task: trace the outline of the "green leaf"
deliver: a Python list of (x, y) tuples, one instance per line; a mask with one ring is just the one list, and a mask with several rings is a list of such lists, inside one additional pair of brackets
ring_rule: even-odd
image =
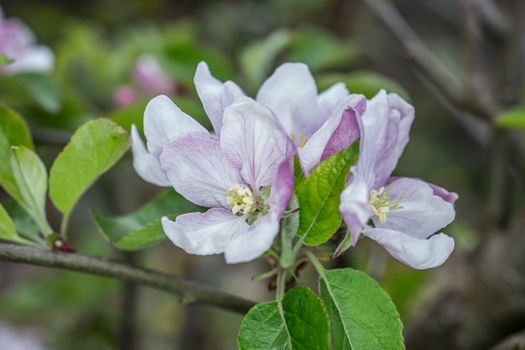
[(5, 105), (0, 102), (0, 184), (8, 194), (20, 201), (21, 199), (15, 180), (12, 173), (11, 164), (11, 146), (25, 146), (32, 149), (33, 145), (28, 126), (22, 117), (17, 113)]
[(520, 106), (515, 108), (508, 110), (501, 114), (495, 121), (496, 125), (499, 127), (525, 130), (525, 106)]
[(42, 233), (47, 235), (53, 232), (47, 222), (45, 208), (45, 203), (47, 187), (47, 172), (44, 165), (38, 156), (31, 150), (23, 146), (12, 146), (11, 165), (12, 171), (20, 196), (20, 205), (31, 215), (38, 225)]
[(270, 69), (272, 68), (277, 57), (286, 47), (290, 43), (291, 36), (289, 32), (285, 30), (277, 30), (262, 40), (256, 41), (245, 48), (242, 52), (240, 59), (242, 71), (249, 83), (251, 88), (254, 89), (258, 87), (269, 73)]
[(357, 93), (365, 95), (367, 98), (371, 98), (377, 94), (382, 89), (383, 89), (390, 93), (396, 93), (405, 99), (409, 100), (410, 98), (408, 92), (395, 81), (380, 74), (369, 71), (357, 71), (347, 74), (326, 74), (318, 77), (318, 83), (320, 90), (324, 90), (338, 82), (344, 82), (351, 93)]
[(14, 223), (2, 205), (0, 205), (0, 239), (2, 239), (12, 241), (17, 241), (19, 238), (16, 232), (16, 228)]
[(357, 161), (359, 150), (359, 143), (356, 141), (348, 148), (324, 160), (296, 189), (296, 193), (299, 201), (300, 213), (300, 222), (298, 234), (304, 237), (305, 244), (310, 245), (319, 245), (325, 242), (334, 234), (341, 224), (341, 216), (339, 212), (340, 199), (340, 195), (344, 188), (345, 180), (349, 172), (350, 167)]
[(174, 217), (178, 215), (192, 211), (199, 211), (200, 208), (186, 200), (180, 195), (173, 190), (169, 190), (158, 196), (135, 212), (127, 215), (116, 217), (111, 217), (103, 215), (95, 211), (92, 212), (95, 222), (99, 231), (104, 237), (118, 248), (125, 250), (137, 250), (165, 240), (166, 236), (161, 228), (160, 218), (164, 216)]
[(293, 350), (297, 349), (322, 350), (328, 349), (328, 323), (325, 311), (319, 299), (308, 287), (302, 286), (291, 289), (286, 294), (281, 304), (278, 300), (257, 304), (247, 313), (242, 322), (238, 338), (238, 345), (241, 350), (265, 350), (272, 349)]
[(113, 122), (107, 119), (96, 119), (86, 123), (78, 129), (72, 137), (70, 142), (55, 160), (50, 172), (50, 197), (54, 204), (63, 214), (66, 222), (74, 206), (85, 191), (95, 182), (97, 178), (113, 166), (123, 155), (129, 147), (129, 137), (125, 130)]
[(348, 268), (331, 270), (324, 270), (318, 261), (314, 263), (320, 275), (319, 286), (321, 297), (328, 313), (331, 324), (331, 337), (333, 348), (340, 350), (379, 349), (389, 350), (404, 349), (402, 330), (403, 327), (398, 313), (388, 294), (380, 287), (378, 283), (362, 272)]
[(38, 73), (27, 72), (17, 74), (25, 83), (28, 90), (31, 95), (40, 105), (43, 109), (50, 113), (55, 113), (59, 111), (61, 107), (61, 96), (57, 85), (49, 76)]
[(20, 236), (34, 240), (34, 239), (38, 239), (39, 230), (38, 226), (32, 217), (27, 213), (23, 207), (18, 204), (14, 199), (10, 199), (3, 203), (4, 208), (12, 219), (16, 227), (16, 231), (18, 232)]
[(290, 51), (286, 59), (292, 62), (303, 62), (307, 64), (311, 70), (315, 72), (331, 68), (338, 68), (347, 66), (353, 62), (358, 55), (358, 51), (355, 45), (350, 42), (341, 40), (327, 32), (318, 29), (310, 28), (302, 28), (294, 33), (290, 46)]

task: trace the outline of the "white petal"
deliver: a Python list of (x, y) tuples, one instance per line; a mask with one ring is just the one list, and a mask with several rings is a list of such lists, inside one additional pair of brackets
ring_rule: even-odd
[(318, 102), (321, 110), (323, 114), (329, 116), (333, 114), (344, 99), (350, 95), (344, 83), (340, 82), (333, 85), (329, 88), (321, 93), (318, 97)]
[(384, 247), (394, 258), (411, 267), (417, 269), (428, 269), (442, 265), (448, 259), (454, 248), (454, 240), (442, 232), (427, 239), (419, 239), (394, 230), (375, 228), (371, 228), (364, 231), (363, 234), (374, 240)]
[(279, 66), (276, 70), (263, 84), (258, 92), (256, 100), (271, 109), (289, 135), (295, 134), (299, 138), (303, 136), (310, 137), (329, 116), (323, 114), (317, 102), (317, 90), (315, 81), (308, 68), (305, 64), (299, 63), (286, 63)]
[(158, 157), (153, 156), (147, 151), (143, 142), (134, 124), (132, 125), (131, 134), (132, 142), (133, 164), (136, 172), (146, 181), (153, 184), (164, 187), (170, 187), (171, 185), (165, 173), (160, 164)]
[(174, 188), (187, 199), (199, 205), (210, 207), (229, 207), (226, 198), (226, 191), (233, 185), (243, 183), (239, 174), (239, 169), (234, 167), (221, 150), (219, 142), (216, 137), (199, 133), (179, 137), (167, 144), (160, 158), (161, 165)]
[(368, 102), (366, 111), (362, 118), (362, 132), (360, 144), (360, 157), (358, 165), (359, 170), (363, 175), (370, 187), (377, 188), (383, 185), (387, 180), (396, 166), (399, 159), (408, 141), (410, 127), (414, 118), (414, 111), (412, 106), (411, 106), (396, 95), (387, 95), (382, 89), (373, 99)]
[(147, 141), (147, 146), (150, 153), (158, 157), (162, 151), (163, 147), (172, 140), (178, 137), (186, 134), (200, 132), (208, 134), (206, 129), (191, 117), (185, 113), (176, 106), (171, 99), (164, 95), (160, 95), (152, 99), (146, 107), (144, 114), (144, 131)]
[(252, 190), (257, 191), (264, 186), (270, 186), (275, 178), (278, 167), (290, 154), (294, 150), (291, 142), (276, 123), (270, 110), (254, 101), (248, 98), (243, 98), (226, 109), (220, 139), (221, 147), (235, 165), (242, 167), (241, 174), (245, 181), (252, 186)]
[(248, 231), (242, 232), (238, 231), (238, 233), (234, 235), (225, 250), (225, 256), (226, 262), (230, 264), (235, 263), (248, 262), (258, 257), (268, 250), (271, 246), (275, 237), (279, 230), (279, 220), (277, 216), (272, 214), (269, 214), (264, 217), (260, 218), (250, 226)]
[(54, 63), (54, 54), (47, 46), (29, 46), (19, 53), (13, 58), (14, 62), (3, 67), (2, 69), (8, 72), (38, 72), (45, 73), (52, 70)]
[(378, 220), (374, 219), (375, 226), (400, 231), (412, 236), (423, 239), (428, 237), (446, 226), (454, 220), (455, 214), (453, 205), (434, 193), (432, 188), (426, 183), (418, 179), (406, 178), (398, 178), (389, 185), (392, 189), (389, 195), (391, 201), (397, 198), (402, 198), (399, 202), (402, 208), (390, 211), (387, 215), (386, 221), (382, 223)]
[(194, 79), (194, 83), (199, 97), (216, 133), (219, 134), (222, 124), (223, 115), (224, 109), (231, 105), (236, 98), (245, 95), (241, 88), (234, 83), (230, 81), (223, 83), (211, 75), (209, 68), (205, 62), (200, 62), (197, 67)]
[(162, 226), (164, 231), (170, 240), (177, 246), (191, 254), (203, 255), (218, 254), (223, 253), (230, 242), (232, 236), (239, 235), (248, 230), (249, 226), (243, 218), (232, 214), (230, 210), (219, 208), (213, 208), (204, 213), (192, 213), (179, 215), (174, 222), (165, 217), (162, 218)]
[(352, 246), (356, 244), (363, 228), (371, 218), (372, 213), (372, 209), (368, 201), (369, 193), (369, 189), (364, 179), (354, 168), (352, 171), (352, 177), (349, 184), (341, 194), (341, 201), (339, 209), (351, 235)]

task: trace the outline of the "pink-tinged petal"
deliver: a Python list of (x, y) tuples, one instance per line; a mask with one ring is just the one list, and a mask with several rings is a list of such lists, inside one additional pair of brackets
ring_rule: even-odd
[(133, 68), (133, 77), (137, 84), (146, 92), (151, 95), (166, 94), (175, 94), (176, 86), (174, 82), (163, 69), (155, 58), (150, 55), (143, 55), (138, 58)]
[(165, 173), (160, 164), (159, 159), (148, 152), (134, 124), (132, 125), (131, 134), (132, 142), (133, 164), (135, 170), (145, 181), (163, 187), (170, 187), (171, 185)]
[(454, 248), (454, 240), (450, 237), (443, 233), (436, 234), (427, 239), (420, 239), (410, 236), (398, 231), (381, 228), (369, 228), (363, 232), (363, 234), (379, 243), (388, 251), (390, 255), (405, 264), (415, 269), (428, 269), (442, 265), (448, 259)]
[(165, 217), (162, 218), (162, 226), (165, 233), (174, 244), (191, 254), (204, 255), (218, 254), (223, 253), (230, 242), (233, 236), (238, 236), (249, 230), (249, 227), (244, 218), (232, 214), (229, 210), (221, 208), (213, 208), (204, 213), (192, 213), (179, 215), (174, 222)]
[(351, 172), (352, 176), (349, 184), (341, 194), (341, 201), (339, 209), (351, 235), (351, 241), (352, 245), (356, 244), (359, 238), (363, 228), (368, 222), (372, 215), (372, 209), (368, 201), (370, 188), (369, 190), (363, 177), (354, 168)]
[(248, 98), (242, 98), (225, 110), (223, 124), (220, 137), (221, 148), (232, 162), (241, 168), (241, 174), (246, 183), (250, 185), (253, 191), (257, 192), (262, 186), (270, 186), (275, 178), (277, 170), (281, 163), (293, 153), (293, 145), (289, 139), (281, 130), (269, 109)]
[(270, 211), (279, 218), (282, 216), (293, 194), (294, 182), (294, 175), (292, 169), (292, 158), (284, 160), (279, 166), (276, 177), (271, 188), (271, 193), (268, 202), (270, 206)]
[(298, 138), (311, 136), (329, 116), (323, 114), (317, 102), (317, 90), (315, 81), (308, 68), (305, 64), (299, 63), (286, 63), (278, 67), (275, 71), (263, 84), (258, 92), (256, 101), (270, 108), (277, 117), (284, 128), (289, 135), (294, 135)]
[(441, 187), (434, 184), (428, 183), (427, 183), (432, 189), (434, 194), (440, 197), (447, 202), (453, 204), (456, 202), (459, 197), (457, 193), (453, 192), (451, 192)]
[(144, 131), (147, 141), (147, 148), (151, 154), (158, 157), (167, 143), (176, 138), (186, 134), (201, 132), (207, 134), (208, 132), (205, 128), (175, 105), (169, 97), (161, 95), (152, 99), (146, 107), (144, 114)]
[(249, 227), (248, 231), (238, 233), (234, 235), (225, 250), (225, 259), (227, 263), (231, 264), (251, 261), (258, 257), (268, 250), (272, 245), (273, 241), (279, 230), (279, 218), (273, 214), (269, 214), (258, 219)]
[(238, 97), (245, 95), (241, 88), (234, 83), (230, 81), (223, 83), (211, 75), (209, 68), (205, 62), (200, 62), (197, 67), (194, 79), (194, 83), (199, 97), (216, 133), (219, 134), (221, 129), (224, 110), (235, 101)]
[(420, 180), (408, 178), (400, 178), (387, 185), (392, 188), (389, 196), (390, 200), (394, 201), (398, 200), (398, 204), (403, 208), (392, 210), (387, 214), (386, 222), (382, 223), (375, 217), (374, 222), (376, 227), (400, 231), (419, 239), (424, 239), (451, 223), (455, 217), (455, 212), (452, 204), (444, 200), (440, 196), (434, 195), (433, 190), (428, 184)]
[(234, 167), (221, 150), (219, 142), (216, 137), (200, 133), (194, 133), (177, 138), (166, 145), (160, 157), (161, 166), (165, 171), (170, 182), (179, 193), (192, 202), (207, 207), (220, 207), (229, 208), (226, 197), (226, 192), (232, 185), (244, 183), (240, 177), (238, 168)]
[(306, 143), (299, 151), (299, 155), (304, 173), (308, 174), (318, 165), (320, 161), (350, 146), (360, 135), (360, 119), (366, 107), (366, 99), (361, 95), (351, 95), (341, 102), (331, 117), (322, 125), (320, 129), (313, 134)]
[(318, 97), (318, 103), (320, 108), (322, 112), (325, 116), (329, 116), (333, 115), (337, 108), (345, 98), (346, 98), (350, 95), (344, 83), (340, 82), (333, 85), (329, 88), (321, 93)]
[(362, 119), (362, 126), (360, 146), (360, 156), (358, 167), (370, 187), (375, 188), (382, 186), (395, 168), (409, 137), (409, 130), (414, 117), (413, 108), (394, 94), (387, 95), (384, 91), (380, 91), (367, 105), (367, 109)]

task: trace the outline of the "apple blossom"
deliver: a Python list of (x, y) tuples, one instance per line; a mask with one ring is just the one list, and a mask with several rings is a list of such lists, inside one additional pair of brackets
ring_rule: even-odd
[[(437, 186), (428, 184), (418, 179), (390, 177), (409, 139), (409, 131), (414, 118), (414, 108), (395, 94), (387, 94), (382, 90), (368, 104), (366, 113), (362, 116), (361, 129), (360, 152), (357, 166), (352, 169), (349, 184), (341, 195), (340, 209), (351, 235), (352, 245), (356, 244), (361, 233), (381, 244), (394, 258), (416, 269), (424, 269), (439, 266), (448, 258), (454, 247), (454, 240), (443, 233), (434, 234), (453, 221), (455, 214), (452, 203), (457, 199), (457, 195)], [(367, 225), (370, 219), (374, 227)]]

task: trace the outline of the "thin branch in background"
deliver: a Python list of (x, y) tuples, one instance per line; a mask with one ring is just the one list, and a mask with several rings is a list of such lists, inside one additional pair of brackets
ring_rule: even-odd
[(240, 313), (246, 313), (255, 303), (251, 301), (232, 295), (215, 288), (180, 278), (170, 276), (150, 270), (131, 266), (104, 258), (92, 257), (76, 253), (62, 253), (19, 246), (12, 244), (0, 243), (0, 261), (4, 261), (64, 269), (102, 276), (110, 277), (144, 285), (173, 294), (183, 303), (194, 303), (211, 305), (228, 310)]
[(412, 62), (436, 87), (452, 104), (467, 110), (481, 118), (492, 121), (499, 112), (498, 106), (494, 105), (489, 101), (481, 99), (470, 91), (464, 81), (460, 80), (445, 67), (426, 46), (392, 4), (386, 0), (363, 0), (370, 10), (374, 12), (381, 20), (403, 47), (408, 57)]

